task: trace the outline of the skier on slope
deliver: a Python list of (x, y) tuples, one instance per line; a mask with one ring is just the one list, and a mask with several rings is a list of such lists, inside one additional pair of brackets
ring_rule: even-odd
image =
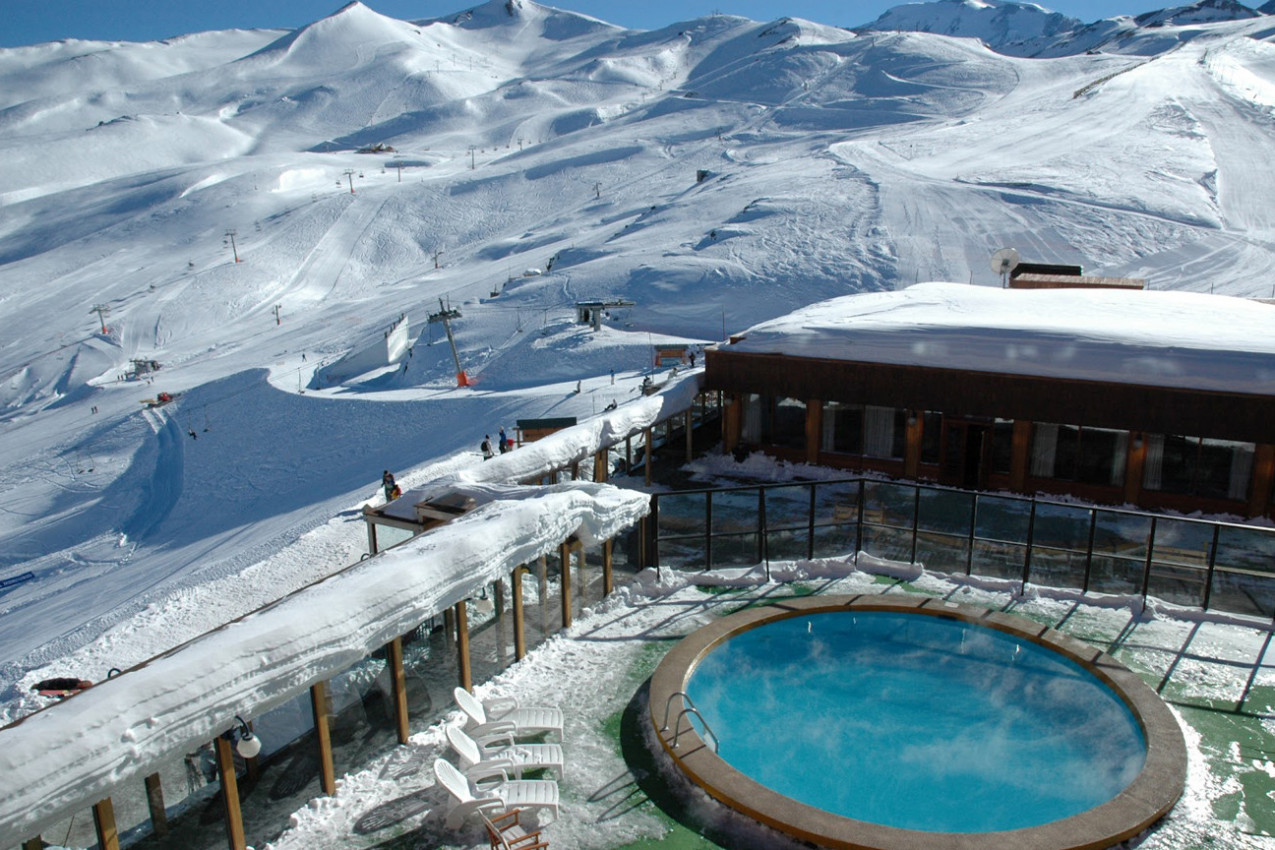
[(488, 460), (494, 457), (494, 453), (491, 441), (490, 435), (485, 435), (480, 447), (484, 460)]

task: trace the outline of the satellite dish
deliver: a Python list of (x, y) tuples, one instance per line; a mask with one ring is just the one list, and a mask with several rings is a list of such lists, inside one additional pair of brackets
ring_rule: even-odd
[(1002, 287), (1006, 286), (1009, 275), (1020, 262), (1020, 256), (1015, 248), (1002, 248), (994, 253), (991, 258), (991, 269), (1002, 277)]

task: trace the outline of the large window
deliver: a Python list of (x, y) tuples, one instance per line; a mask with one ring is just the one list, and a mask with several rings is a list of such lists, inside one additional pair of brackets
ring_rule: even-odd
[(940, 463), (942, 451), (942, 427), (943, 417), (942, 413), (933, 411), (925, 411), (922, 420), (922, 433), (920, 462), (924, 464), (931, 464), (936, 465)]
[(822, 451), (883, 459), (903, 459), (905, 448), (906, 411), (894, 408), (829, 402), (824, 405), (821, 447)]
[(1147, 489), (1166, 493), (1243, 501), (1247, 499), (1253, 464), (1254, 444), (1174, 435), (1148, 435), (1143, 485)]
[(790, 398), (775, 398), (750, 394), (744, 400), (741, 440), (746, 444), (758, 445), (762, 444), (803, 450), (805, 443), (806, 404), (802, 401)]
[(1030, 476), (1104, 486), (1122, 486), (1126, 467), (1128, 438), (1127, 432), (1108, 429), (1039, 423), (1033, 429)]

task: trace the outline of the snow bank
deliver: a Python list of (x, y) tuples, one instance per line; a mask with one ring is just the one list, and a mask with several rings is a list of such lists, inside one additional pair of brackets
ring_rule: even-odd
[(1267, 394), (1275, 377), (1275, 341), (1269, 330), (1275, 320), (1275, 307), (1251, 299), (1182, 292), (1101, 289), (1013, 290), (949, 283), (925, 283), (894, 292), (847, 296), (822, 302), (749, 329), (744, 339), (725, 350), (853, 361), (862, 361), (1196, 389)]
[(639, 520), (649, 509), (646, 495), (605, 485), (579, 482), (540, 488), (494, 485), (472, 485), (495, 501), (454, 522), (368, 560), (205, 635), (0, 732), (0, 772), (11, 791), (0, 800), (0, 835), (31, 836), (91, 802), (109, 796), (119, 783), (140, 778), (168, 754), (192, 750), (233, 726), (235, 714), (253, 718), (358, 661), (370, 652), (521, 565), (550, 552), (573, 533), (589, 543), (607, 539)]

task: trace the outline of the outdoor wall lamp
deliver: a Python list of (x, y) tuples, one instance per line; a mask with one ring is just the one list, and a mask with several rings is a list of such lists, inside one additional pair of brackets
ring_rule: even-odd
[(246, 759), (255, 758), (260, 752), (262, 747), (260, 739), (254, 735), (243, 718), (236, 714), (235, 718), (240, 725), (238, 731), (238, 740), (235, 746), (239, 755)]

